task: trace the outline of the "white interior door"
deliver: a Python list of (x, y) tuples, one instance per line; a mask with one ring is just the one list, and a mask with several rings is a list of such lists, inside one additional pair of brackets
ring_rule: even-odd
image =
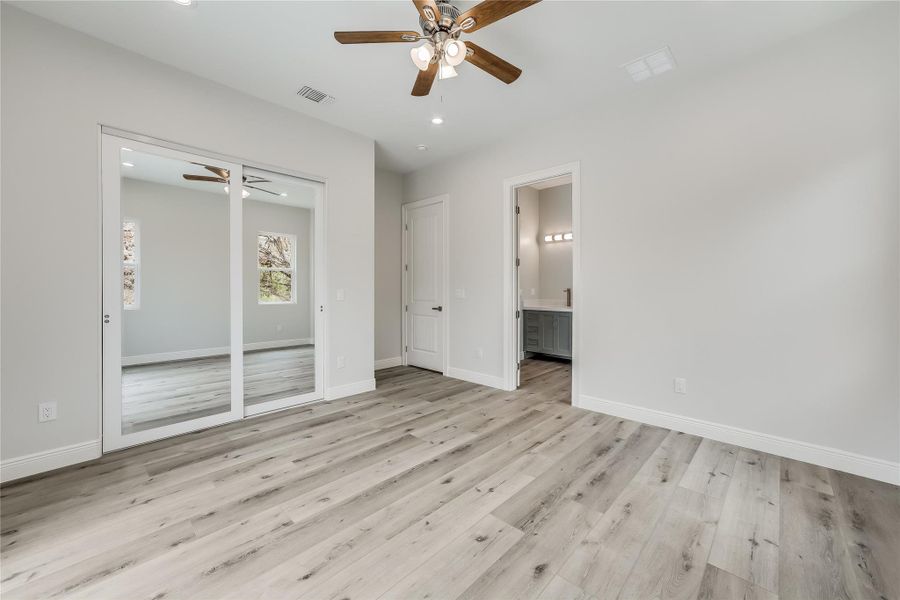
[(108, 451), (237, 420), (243, 416), (242, 373), (241, 185), (226, 185), (242, 179), (242, 165), (103, 134), (101, 167), (103, 219), (102, 337), (103, 341), (103, 450)]
[(446, 318), (444, 268), (445, 237), (444, 226), (444, 200), (434, 199), (404, 205), (405, 255), (404, 283), (405, 287), (405, 348), (406, 364), (441, 372), (445, 371), (445, 322)]

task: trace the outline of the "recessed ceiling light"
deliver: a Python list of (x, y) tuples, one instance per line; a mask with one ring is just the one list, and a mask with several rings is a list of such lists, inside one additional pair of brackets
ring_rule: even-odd
[(676, 64), (670, 48), (667, 46), (656, 51), (622, 65), (623, 68), (635, 82), (639, 82), (654, 76), (659, 75), (675, 68)]
[(193, 2), (193, 0), (173, 0), (178, 4), (184, 6), (190, 6)]
[(436, 116), (431, 119), (431, 123), (435, 125), (440, 125), (444, 122), (443, 118), (439, 116)]
[(129, 162), (122, 162), (121, 164), (126, 167), (134, 167), (134, 164)]
[(280, 196), (282, 197), (286, 197), (289, 195), (286, 193), (280, 193)]
[(416, 146), (416, 149), (419, 151), (427, 151), (429, 147), (423, 144), (420, 144)]

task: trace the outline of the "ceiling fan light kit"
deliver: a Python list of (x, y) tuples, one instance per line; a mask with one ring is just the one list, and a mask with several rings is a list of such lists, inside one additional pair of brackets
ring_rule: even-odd
[(412, 92), (414, 96), (428, 96), (435, 78), (446, 79), (457, 76), (456, 67), (466, 60), (509, 85), (521, 75), (520, 69), (471, 42), (467, 44), (458, 38), (464, 33), (468, 34), (535, 4), (541, 0), (485, 0), (463, 13), (448, 0), (412, 0), (419, 13), (419, 22), (422, 32), (396, 31), (334, 32), (334, 38), (342, 44), (407, 42), (426, 41), (423, 45), (413, 48), (410, 52), (411, 60), (419, 70)]

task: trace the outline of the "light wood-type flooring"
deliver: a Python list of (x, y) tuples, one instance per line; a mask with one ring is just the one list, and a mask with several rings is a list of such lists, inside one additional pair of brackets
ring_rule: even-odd
[[(230, 356), (221, 356), (122, 367), (123, 433), (136, 432), (228, 411), (230, 407)], [(315, 391), (314, 345), (244, 352), (244, 404), (251, 405)]]
[(767, 454), (569, 407), (569, 366), (563, 363), (528, 361), (520, 391), (502, 392), (404, 366), (377, 372), (377, 391), (331, 402), (315, 404), (114, 453), (92, 463), (2, 488), (2, 598), (155, 599), (533, 599), (584, 600), (674, 598), (783, 600), (899, 599), (900, 501), (897, 487)]

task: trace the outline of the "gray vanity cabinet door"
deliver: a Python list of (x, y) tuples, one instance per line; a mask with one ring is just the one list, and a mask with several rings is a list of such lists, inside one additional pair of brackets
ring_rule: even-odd
[(530, 352), (540, 352), (540, 319), (538, 313), (531, 311), (524, 311), (523, 335), (524, 339), (524, 350)]
[(556, 322), (555, 313), (549, 312), (540, 312), (540, 352), (547, 354), (556, 354)]
[(557, 313), (556, 327), (557, 335), (556, 353), (560, 356), (571, 358), (572, 354), (572, 315), (569, 313)]

